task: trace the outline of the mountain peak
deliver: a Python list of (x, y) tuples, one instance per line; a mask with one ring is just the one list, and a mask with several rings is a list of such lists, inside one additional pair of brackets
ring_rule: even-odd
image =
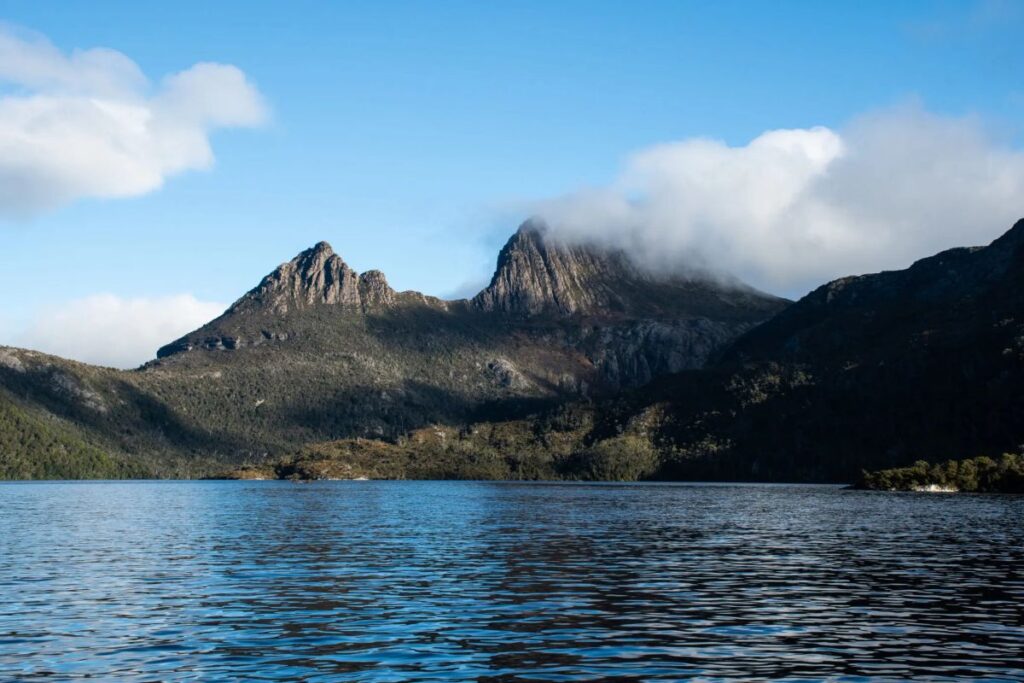
[(514, 236), (531, 237), (542, 237), (550, 231), (545, 219), (535, 216), (524, 221), (518, 228)]
[(571, 315), (590, 307), (594, 291), (588, 284), (597, 270), (607, 270), (604, 257), (593, 253), (589, 249), (552, 244), (545, 225), (536, 218), (523, 223), (500, 251), (495, 272), (488, 287), (473, 299), (474, 305), (484, 310), (529, 315), (548, 313)]
[[(230, 308), (229, 312), (259, 308), (282, 314), (294, 309), (299, 309), (320, 304), (338, 305), (355, 308), (361, 307), (360, 284), (359, 274), (347, 265), (327, 241), (320, 241), (279, 266)], [(374, 301), (387, 301), (391, 298), (383, 289), (391, 290), (381, 276), (373, 278)]]
[(330, 244), (326, 241), (319, 241), (311, 248), (307, 251), (322, 253), (329, 255), (333, 254), (334, 252)]
[(782, 300), (742, 287), (729, 286), (704, 279), (697, 279), (668, 275), (658, 276), (640, 269), (623, 251), (594, 245), (574, 244), (558, 239), (541, 219), (533, 218), (523, 223), (499, 253), (496, 270), (489, 285), (472, 300), (477, 309), (529, 316), (545, 314), (560, 317), (574, 316), (682, 318), (735, 314), (742, 310), (748, 315), (753, 311), (762, 316), (782, 308)]
[[(497, 313), (516, 318), (543, 316), (549, 321), (580, 316), (613, 324), (625, 321), (687, 321), (703, 318), (727, 325), (749, 325), (771, 316), (786, 303), (782, 300), (747, 289), (726, 286), (707, 281), (654, 276), (642, 271), (621, 251), (567, 243), (552, 234), (542, 220), (532, 219), (524, 222), (501, 250), (492, 283), (469, 302), (445, 302), (413, 292), (395, 293), (382, 272), (373, 269), (360, 274), (348, 266), (327, 242), (321, 241), (277, 267), (215, 320), (159, 350), (158, 358), (195, 348), (230, 349), (261, 343), (261, 337), (274, 338), (276, 328), (296, 323), (299, 314), (307, 309), (332, 307), (342, 316), (365, 314), (378, 315), (392, 309), (425, 306), (432, 309)], [(318, 314), (305, 320), (327, 320)], [(288, 323), (279, 319), (285, 316), (293, 319)]]

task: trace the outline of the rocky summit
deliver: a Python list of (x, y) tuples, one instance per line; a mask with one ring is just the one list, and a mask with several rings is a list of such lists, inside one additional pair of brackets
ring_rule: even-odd
[[(274, 269), (218, 318), (158, 350), (158, 359), (130, 373), (97, 368), (16, 349), (6, 350), (0, 370), (0, 400), (25, 434), (39, 432), (38, 425), (58, 425), (53, 442), (114, 458), (123, 472), (141, 463), (160, 474), (170, 466), (200, 472), (199, 462), (236, 462), (273, 456), (308, 442), (343, 438), (400, 439), (410, 431), (434, 424), (458, 425), (480, 420), (516, 418), (552, 405), (607, 396), (667, 374), (700, 367), (734, 338), (783, 309), (788, 302), (741, 285), (679, 274), (658, 276), (644, 272), (619, 251), (562, 243), (535, 221), (524, 224), (501, 250), (491, 284), (472, 299), (448, 301), (410, 291), (395, 292), (380, 271), (356, 272), (324, 241)], [(19, 460), (6, 473), (37, 477), (40, 468)]]
[(523, 224), (500, 252), (497, 267), (489, 285), (471, 301), (476, 309), (528, 317), (532, 316), (667, 319), (697, 318), (749, 320), (754, 316), (775, 313), (782, 301), (735, 282), (725, 285), (694, 274), (654, 274), (637, 267), (624, 252), (567, 243), (550, 234), (545, 225), (537, 220)]
[(520, 388), (542, 393), (597, 393), (640, 385), (659, 375), (701, 366), (715, 351), (742, 332), (780, 310), (787, 302), (736, 283), (726, 285), (706, 278), (651, 275), (636, 267), (623, 253), (562, 243), (548, 235), (543, 225), (533, 220), (523, 225), (501, 250), (491, 284), (470, 300), (445, 301), (416, 292), (394, 292), (380, 271), (354, 272), (324, 241), (278, 267), (216, 320), (158, 350), (161, 360), (184, 352), (233, 350), (273, 343), (283, 349), (322, 346), (324, 350), (351, 347), (355, 354), (362, 347), (351, 338), (354, 326), (376, 337), (372, 344), (406, 335), (453, 335), (475, 347), (478, 341), (495, 348), (494, 358), (483, 359), (481, 367), (514, 368)]

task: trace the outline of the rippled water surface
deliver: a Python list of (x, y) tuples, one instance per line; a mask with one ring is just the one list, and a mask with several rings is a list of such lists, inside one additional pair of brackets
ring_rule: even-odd
[(0, 484), (0, 680), (231, 680), (411, 681), (444, 680), (541, 681), (781, 677), (797, 679), (929, 678), (1024, 679), (1024, 497), (854, 493), (833, 487), (366, 482), (183, 482)]

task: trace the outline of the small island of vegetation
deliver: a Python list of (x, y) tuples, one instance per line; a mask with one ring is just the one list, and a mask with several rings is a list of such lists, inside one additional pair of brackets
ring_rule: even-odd
[(943, 463), (929, 463), (921, 460), (908, 467), (887, 469), (864, 473), (856, 488), (890, 491), (917, 491), (1003, 493), (1024, 493), (1024, 455), (1007, 453), (996, 459), (985, 456), (961, 460), (950, 460)]

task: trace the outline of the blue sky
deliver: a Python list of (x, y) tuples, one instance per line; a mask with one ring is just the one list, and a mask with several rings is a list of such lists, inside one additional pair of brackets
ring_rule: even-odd
[[(167, 174), (161, 187), (121, 198), (73, 197), (42, 209), (0, 218), (0, 301), (1, 343), (15, 343), (36, 317), (88, 296), (156, 298), (187, 293), (204, 302), (230, 303), (278, 263), (324, 238), (357, 270), (380, 268), (394, 286), (447, 296), (487, 277), (500, 244), (536, 202), (615, 182), (631, 154), (673, 141), (703, 136), (741, 147), (770, 129), (843, 128), (867, 113), (906, 106), (935, 117), (969, 117), (1002, 149), (1019, 150), (1024, 99), (1019, 37), (1024, 21), (1021, 4), (998, 2), (779, 2), (526, 2), (520, 3), (260, 2), (26, 2), (0, 1), (0, 18), (15, 30), (37, 31), (61, 51), (105, 47), (132, 59), (152, 83), (204, 61), (240, 68), (265, 103), (264, 123), (212, 130), (213, 167)], [(21, 94), (24, 84), (0, 87), (0, 94)], [(775, 291), (798, 293), (799, 285), (779, 285)]]

